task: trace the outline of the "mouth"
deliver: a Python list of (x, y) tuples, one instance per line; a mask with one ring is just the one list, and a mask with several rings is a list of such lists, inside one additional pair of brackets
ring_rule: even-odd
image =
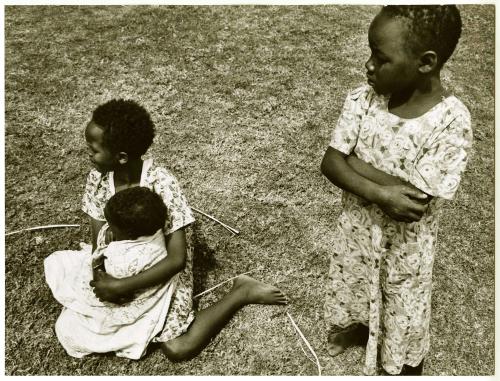
[(367, 76), (367, 82), (369, 85), (373, 87), (375, 84), (375, 82), (373, 78), (369, 76)]

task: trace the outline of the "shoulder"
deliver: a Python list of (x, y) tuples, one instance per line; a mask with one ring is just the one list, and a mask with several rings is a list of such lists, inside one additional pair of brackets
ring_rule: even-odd
[(171, 171), (164, 167), (156, 165), (153, 161), (148, 171), (148, 177), (152, 182), (157, 183), (166, 184), (177, 183), (177, 179)]
[(461, 135), (465, 135), (470, 139), (472, 139), (472, 135), (471, 116), (469, 111), (467, 107), (461, 100), (454, 96), (449, 96), (446, 100), (445, 114), (443, 120), (445, 125), (450, 129)]
[(470, 121), (471, 118), (470, 113), (466, 105), (459, 99), (455, 96), (451, 96), (447, 98), (447, 110), (451, 117), (464, 119)]
[(155, 163), (151, 163), (146, 176), (146, 184), (157, 193), (162, 194), (166, 193), (172, 195), (169, 197), (176, 197), (182, 193), (181, 186), (174, 174), (168, 169), (164, 167), (156, 165)]
[(95, 184), (99, 183), (99, 182), (103, 176), (100, 172), (95, 169), (93, 169), (88, 173), (87, 178), (87, 183), (95, 183)]
[(345, 107), (349, 108), (353, 108), (352, 111), (361, 112), (366, 112), (366, 111), (378, 96), (371, 86), (366, 84), (356, 88), (352, 90), (348, 93), (346, 98)]
[(103, 212), (105, 204), (111, 195), (110, 196), (109, 187), (108, 174), (102, 174), (95, 170), (93, 170), (88, 173), (85, 189), (82, 200), (82, 210), (93, 218), (101, 221), (105, 220)]
[(364, 84), (350, 91), (347, 96), (347, 99), (357, 102), (366, 102), (370, 103), (372, 100), (378, 96), (371, 86)]
[(94, 169), (89, 172), (87, 177), (86, 186), (86, 193), (91, 193), (95, 197), (99, 198), (100, 197), (104, 197), (108, 194), (110, 185), (109, 182), (109, 173), (105, 173), (103, 174)]

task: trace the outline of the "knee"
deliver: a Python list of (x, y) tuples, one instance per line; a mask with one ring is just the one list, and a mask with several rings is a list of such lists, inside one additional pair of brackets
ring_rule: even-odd
[(188, 360), (192, 359), (196, 355), (190, 347), (184, 343), (180, 342), (175, 339), (167, 341), (161, 344), (162, 351), (167, 358), (171, 361), (175, 362), (179, 362)]

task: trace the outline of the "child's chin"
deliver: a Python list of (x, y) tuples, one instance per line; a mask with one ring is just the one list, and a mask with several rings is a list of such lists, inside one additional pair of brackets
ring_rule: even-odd
[(388, 92), (383, 90), (384, 89), (381, 89), (375, 85), (371, 85), (371, 86), (376, 93), (378, 95), (385, 96), (389, 93)]
[(92, 165), (93, 169), (94, 169), (99, 172), (99, 173), (104, 174), (108, 172), (109, 171), (105, 169), (97, 166), (96, 165)]

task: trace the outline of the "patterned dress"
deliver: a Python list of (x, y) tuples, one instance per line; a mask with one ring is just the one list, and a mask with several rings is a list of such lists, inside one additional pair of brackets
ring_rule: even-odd
[[(161, 196), (168, 210), (168, 217), (164, 230), (167, 235), (194, 222), (194, 216), (180, 187), (175, 177), (166, 169), (155, 165), (152, 159), (145, 159), (143, 165), (140, 182), (140, 186), (147, 187)], [(187, 238), (186, 247), (187, 254), (185, 269), (177, 275), (176, 287), (170, 305), (165, 325), (160, 335), (154, 338), (153, 341), (160, 342), (165, 342), (185, 333), (194, 318), (192, 298), (193, 284), (192, 264), (193, 250), (191, 240)], [(88, 176), (82, 204), (82, 210), (96, 220), (105, 221), (104, 212), (104, 207), (106, 203), (115, 193), (113, 172), (102, 174), (93, 169)]]
[(451, 199), (456, 191), (467, 160), (467, 153), (473, 143), (469, 111), (455, 96), (446, 97), (422, 116), (411, 119), (401, 118), (388, 112), (388, 97), (377, 95), (371, 87), (363, 86), (349, 93), (336, 127), (333, 132), (330, 146), (346, 154), (354, 153), (357, 157), (378, 169), (408, 182), (434, 197), (420, 221), (411, 223), (398, 222), (385, 215), (379, 207), (344, 190), (342, 197), (343, 209), (338, 221), (331, 253), (327, 295), (324, 310), (326, 324), (333, 331), (345, 328), (357, 322), (369, 326), (369, 337), (366, 349), (364, 373), (370, 375), (376, 374), (378, 346), (383, 368), (390, 374), (399, 374), (403, 365), (416, 366), (422, 361), (429, 348), (429, 332), (433, 262), (437, 235), (439, 211), (445, 199)]

